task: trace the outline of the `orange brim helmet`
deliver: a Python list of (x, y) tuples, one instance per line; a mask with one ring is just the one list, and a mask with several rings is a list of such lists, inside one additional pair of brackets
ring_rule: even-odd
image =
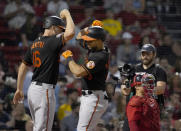
[(86, 41), (90, 41), (99, 40), (99, 39), (103, 41), (105, 41), (106, 35), (106, 33), (102, 27), (98, 26), (91, 26), (93, 27), (89, 27), (88, 30), (88, 34), (82, 36), (82, 39)]

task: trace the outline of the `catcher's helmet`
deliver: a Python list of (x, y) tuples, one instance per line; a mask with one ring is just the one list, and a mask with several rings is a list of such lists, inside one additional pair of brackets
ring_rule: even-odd
[(154, 45), (150, 44), (146, 44), (142, 46), (141, 51), (142, 52), (151, 52), (156, 53), (156, 49)]
[(86, 41), (91, 41), (101, 39), (99, 40), (105, 41), (106, 35), (106, 34), (103, 28), (99, 26), (91, 26), (93, 27), (89, 27), (88, 30), (88, 34), (82, 36), (82, 39)]
[(155, 83), (155, 77), (151, 74), (146, 73), (144, 74), (140, 74), (135, 76), (133, 82), (131, 86), (133, 87), (134, 86), (141, 85), (139, 86), (143, 87), (144, 91), (144, 95), (147, 97), (152, 97), (157, 98), (157, 97), (154, 92), (153, 89), (154, 91)]
[(65, 29), (65, 22), (60, 18), (56, 16), (50, 16), (46, 18), (43, 25), (43, 28), (47, 29), (51, 27), (52, 26), (58, 26), (62, 28), (63, 29)]
[(141, 74), (135, 75), (133, 81), (132, 86), (140, 85), (144, 87), (153, 89), (155, 86), (155, 78), (152, 74), (144, 73), (145, 74)]

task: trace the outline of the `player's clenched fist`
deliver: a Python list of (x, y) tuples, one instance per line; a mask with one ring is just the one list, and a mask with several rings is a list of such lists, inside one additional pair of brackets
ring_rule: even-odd
[(22, 91), (18, 90), (17, 90), (14, 95), (13, 102), (14, 104), (18, 104), (20, 102), (24, 99), (24, 95)]
[(65, 18), (69, 15), (70, 15), (70, 13), (67, 9), (63, 9), (60, 13), (60, 18), (64, 19)]
[(92, 24), (92, 26), (98, 26), (103, 27), (103, 23), (102, 22), (98, 20), (94, 20)]
[(69, 50), (67, 50), (63, 52), (62, 55), (66, 60), (68, 57), (72, 57), (73, 55), (71, 51)]

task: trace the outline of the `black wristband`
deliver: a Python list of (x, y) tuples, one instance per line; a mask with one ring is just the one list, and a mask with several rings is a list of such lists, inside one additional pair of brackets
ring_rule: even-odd
[(71, 57), (70, 55), (67, 59), (67, 63), (70, 63), (68, 62), (73, 61), (72, 55)]

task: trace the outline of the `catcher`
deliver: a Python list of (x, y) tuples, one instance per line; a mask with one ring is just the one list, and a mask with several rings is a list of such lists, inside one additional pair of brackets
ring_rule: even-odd
[(154, 84), (155, 79), (153, 75), (147, 73), (143, 75), (136, 75), (132, 84), (132, 87), (135, 87), (136, 91), (136, 95), (132, 97), (127, 106), (126, 111), (126, 112), (128, 119), (130, 130), (131, 131), (160, 131), (160, 123), (159, 125), (160, 117), (160, 112), (159, 107), (156, 101), (153, 97), (154, 97), (154, 89), (155, 85)]

